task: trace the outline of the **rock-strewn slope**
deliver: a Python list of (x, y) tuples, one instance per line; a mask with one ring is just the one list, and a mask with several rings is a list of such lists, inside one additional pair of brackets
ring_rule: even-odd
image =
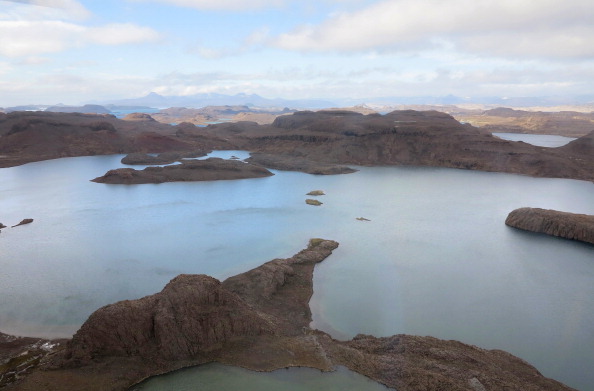
[(540, 233), (544, 233), (550, 235), (594, 244), (594, 215), (577, 214), (537, 208), (521, 208), (510, 212), (505, 222), (509, 226), (524, 230)]
[(179, 164), (160, 167), (148, 167), (142, 170), (137, 170), (130, 168), (123, 168), (110, 170), (103, 176), (91, 180), (98, 183), (117, 184), (139, 184), (173, 182), (223, 180), (266, 177), (273, 175), (270, 171), (260, 166), (233, 160), (227, 160), (219, 158), (209, 158), (204, 160), (184, 160)]
[(313, 238), (306, 249), (287, 259), (275, 259), (259, 267), (221, 282), (205, 275), (181, 275), (172, 280), (160, 293), (137, 300), (124, 301), (103, 307), (92, 314), (66, 347), (40, 360), (39, 366), (22, 379), (11, 385), (13, 390), (25, 391), (40, 390), (123, 390), (146, 377), (186, 366), (215, 361), (261, 371), (266, 371), (293, 366), (305, 366), (329, 371), (336, 365), (342, 365), (400, 391), (418, 391), (539, 390), (564, 391), (572, 389), (545, 377), (529, 364), (505, 352), (482, 349), (455, 341), (444, 341), (433, 338), (401, 335), (384, 338), (360, 335), (350, 341), (337, 341), (321, 331), (310, 329), (311, 315), (308, 302), (313, 292), (312, 277), (315, 264), (327, 258), (339, 243)]

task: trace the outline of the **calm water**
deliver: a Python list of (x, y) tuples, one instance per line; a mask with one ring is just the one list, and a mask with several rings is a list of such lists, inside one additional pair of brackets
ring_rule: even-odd
[[(24, 218), (35, 218), (34, 224), (1, 230), (0, 245), (0, 331), (23, 335), (70, 336), (97, 307), (119, 300), (138, 298), (158, 291), (178, 273), (205, 273), (223, 279), (277, 257), (289, 257), (304, 247), (311, 236), (338, 240), (341, 246), (315, 270), (313, 299), (314, 326), (345, 339), (361, 332), (381, 336), (406, 333), (456, 339), (483, 347), (505, 349), (529, 361), (545, 374), (582, 390), (593, 390), (594, 378), (594, 246), (514, 230), (504, 225), (505, 216), (516, 207), (528, 206), (594, 214), (594, 183), (434, 168), (402, 167), (363, 168), (359, 173), (336, 176), (317, 176), (292, 172), (278, 172), (272, 177), (246, 180), (128, 186), (99, 184), (88, 181), (120, 165), (121, 156), (59, 159), (0, 170), (0, 222), (12, 226)], [(306, 192), (321, 188), (328, 194), (319, 198), (324, 204), (318, 208), (304, 204)], [(246, 156), (234, 151), (225, 155)], [(372, 221), (357, 221), (360, 216)]]
[(161, 391), (165, 390), (186, 391), (212, 391), (231, 390), (254, 391), (271, 390), (294, 391), (386, 391), (390, 389), (343, 367), (337, 367), (336, 372), (324, 373), (318, 370), (307, 368), (295, 368), (283, 369), (267, 373), (259, 373), (236, 367), (231, 367), (219, 364), (208, 364), (203, 366), (181, 370), (171, 374), (155, 377), (131, 389), (131, 391)]
[(515, 141), (522, 141), (531, 144), (544, 147), (551, 147), (551, 148), (563, 146), (576, 139), (574, 138), (556, 135), (525, 134), (515, 133), (493, 133), (493, 135), (506, 140)]

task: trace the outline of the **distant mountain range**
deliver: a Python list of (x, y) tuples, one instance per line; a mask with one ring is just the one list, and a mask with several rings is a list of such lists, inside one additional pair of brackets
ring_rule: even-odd
[(594, 95), (569, 96), (529, 97), (499, 97), (495, 96), (479, 97), (461, 97), (453, 95), (439, 96), (381, 97), (360, 98), (314, 99), (300, 99), (266, 98), (256, 94), (244, 94), (229, 95), (214, 93), (206, 93), (183, 96), (166, 96), (151, 92), (145, 96), (134, 98), (109, 100), (105, 101), (89, 101), (83, 106), (50, 105), (46, 104), (5, 107), (2, 111), (30, 111), (37, 110), (102, 112), (99, 106), (104, 106), (109, 111), (117, 111), (149, 108), (160, 109), (175, 107), (198, 108), (209, 106), (230, 106), (243, 105), (251, 107), (281, 109), (286, 107), (292, 109), (319, 109), (337, 107), (347, 107), (359, 105), (365, 105), (381, 110), (381, 106), (388, 108), (399, 105), (452, 105), (475, 104), (495, 107), (499, 106), (516, 108), (535, 107), (543, 107), (579, 105), (594, 105)]
[(144, 97), (96, 102), (104, 105), (109, 104), (121, 106), (146, 106), (158, 108), (180, 107), (199, 108), (207, 106), (236, 105), (242, 105), (260, 107), (274, 107), (281, 108), (285, 107), (296, 108), (323, 108), (335, 106), (334, 102), (317, 99), (294, 100), (277, 98), (273, 99), (265, 98), (255, 94), (244, 94), (228, 95), (213, 93), (196, 94), (187, 96), (165, 96), (152, 92)]
[(439, 96), (385, 97), (374, 97), (359, 99), (347, 98), (327, 99), (301, 99), (265, 98), (256, 94), (244, 94), (228, 95), (213, 93), (208, 93), (185, 96), (165, 96), (152, 92), (143, 97), (91, 103), (136, 106), (146, 106), (158, 108), (178, 107), (199, 108), (207, 106), (232, 105), (243, 105), (259, 107), (272, 107), (279, 108), (288, 107), (292, 109), (317, 109), (333, 107), (341, 107), (365, 104), (380, 105), (416, 104), (433, 105), (479, 104), (509, 107), (553, 106), (562, 105), (581, 105), (594, 103), (594, 95), (569, 96), (531, 97), (499, 97), (495, 96), (479, 97), (461, 97), (453, 95)]

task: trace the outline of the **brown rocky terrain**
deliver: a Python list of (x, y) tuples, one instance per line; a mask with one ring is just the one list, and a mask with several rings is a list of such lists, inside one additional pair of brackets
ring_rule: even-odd
[[(260, 371), (266, 371), (293, 366), (304, 366), (330, 371), (336, 365), (342, 365), (400, 391), (461, 390), (572, 390), (558, 382), (546, 378), (526, 362), (503, 351), (483, 349), (455, 341), (445, 341), (430, 337), (399, 335), (383, 338), (360, 335), (349, 341), (339, 341), (320, 331), (310, 329), (311, 315), (308, 303), (313, 293), (312, 278), (315, 264), (326, 259), (339, 244), (333, 241), (312, 238), (307, 248), (290, 258), (272, 260), (257, 268), (222, 281), (203, 275), (181, 275), (175, 278), (159, 293), (136, 300), (127, 300), (103, 307), (94, 312), (70, 341), (60, 344), (46, 344), (46, 349), (26, 371), (8, 381), (9, 389), (23, 391), (42, 390), (123, 390), (149, 376), (188, 366), (214, 361)], [(39, 342), (31, 340), (5, 352), (3, 357), (11, 360), (26, 347)]]
[(285, 155), (279, 155), (260, 153), (252, 153), (246, 161), (272, 169), (280, 170), (297, 171), (303, 172), (316, 175), (331, 175), (352, 173), (358, 171), (347, 166), (328, 163), (320, 163), (304, 158)]
[(462, 122), (467, 122), (484, 130), (490, 132), (544, 134), (559, 135), (569, 137), (581, 137), (591, 132), (594, 128), (594, 112), (587, 113), (572, 111), (549, 112), (516, 110), (508, 108), (497, 108), (492, 110), (470, 112), (458, 114), (455, 117)]
[(594, 215), (577, 214), (537, 208), (519, 208), (509, 213), (507, 218), (505, 224), (512, 227), (533, 232), (546, 234), (573, 240), (581, 241), (594, 244)]
[(591, 136), (571, 142), (585, 146), (581, 148), (546, 148), (499, 139), (470, 125), (461, 124), (448, 114), (435, 111), (422, 112), (407, 110), (381, 115), (377, 114), (365, 115), (348, 111), (296, 112), (292, 115), (278, 117), (272, 125), (264, 126), (249, 122), (245, 122), (211, 125), (204, 131), (226, 138), (235, 144), (237, 148), (257, 152), (303, 158), (318, 163), (369, 165), (408, 165), (435, 166), (523, 174), (534, 176), (594, 180), (594, 154), (587, 141)]
[[(0, 165), (5, 167), (23, 163), (59, 157), (117, 153), (233, 149), (239, 149), (266, 154), (259, 157), (267, 162), (260, 163), (283, 169), (301, 166), (307, 161), (309, 166), (320, 167), (325, 164), (340, 165), (408, 165), (435, 166), (522, 174), (534, 176), (594, 180), (594, 154), (592, 150), (592, 132), (561, 148), (547, 148), (499, 139), (486, 132), (467, 124), (461, 124), (448, 114), (435, 111), (421, 111), (403, 110), (382, 115), (374, 114), (365, 115), (349, 111), (298, 112), (277, 117), (271, 125), (260, 125), (255, 122), (222, 123), (201, 128), (186, 122), (173, 126), (151, 121), (123, 121), (112, 116), (54, 113), (20, 113), (0, 114)], [(283, 157), (271, 159), (270, 154)]]
[(224, 146), (225, 143), (217, 142), (216, 138), (208, 140), (182, 140), (175, 134), (178, 128), (152, 121), (126, 121), (118, 119), (111, 115), (82, 114), (77, 113), (25, 112), (12, 112), (8, 114), (0, 113), (0, 167), (8, 167), (30, 162), (65, 157), (114, 154), (137, 152), (187, 151), (199, 149), (208, 150), (215, 146)]
[(175, 182), (224, 180), (254, 178), (264, 177), (274, 175), (263, 167), (235, 160), (227, 160), (219, 158), (209, 158), (204, 160), (182, 160), (180, 164), (165, 166), (148, 167), (142, 170), (137, 170), (130, 168), (123, 168), (111, 170), (104, 175), (92, 180), (94, 182), (112, 184), (126, 184), (126, 185), (137, 184)]

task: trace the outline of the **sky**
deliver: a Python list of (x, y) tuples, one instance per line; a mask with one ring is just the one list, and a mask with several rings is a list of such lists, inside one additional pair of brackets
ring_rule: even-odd
[(189, 95), (201, 93), (256, 94), (269, 98), (301, 99), (314, 98), (324, 99), (345, 98), (364, 100), (371, 97), (457, 96), (464, 97), (494, 96), (503, 97), (588, 95), (594, 92), (594, 0), (221, 0), (0, 0), (0, 107), (28, 104), (81, 104), (94, 101), (140, 97), (152, 92), (164, 95)]

